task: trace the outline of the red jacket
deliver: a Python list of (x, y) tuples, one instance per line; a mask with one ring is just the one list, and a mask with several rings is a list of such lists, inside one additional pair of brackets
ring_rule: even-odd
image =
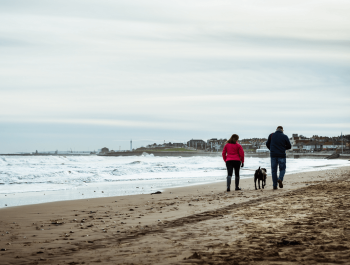
[(225, 162), (228, 161), (232, 160), (241, 161), (243, 164), (244, 162), (244, 152), (242, 147), (239, 143), (233, 144), (228, 143), (224, 146), (222, 154), (223, 159)]

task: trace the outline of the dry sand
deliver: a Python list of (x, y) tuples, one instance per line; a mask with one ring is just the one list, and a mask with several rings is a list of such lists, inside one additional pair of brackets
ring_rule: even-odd
[(350, 264), (350, 167), (343, 167), (338, 169), (286, 175), (283, 189), (272, 190), (271, 176), (268, 177), (267, 186), (264, 190), (255, 190), (253, 179), (241, 180), (242, 191), (225, 192), (225, 182), (170, 189), (161, 194), (151, 195), (139, 195), (66, 201), (0, 209), (0, 264), (198, 264)]

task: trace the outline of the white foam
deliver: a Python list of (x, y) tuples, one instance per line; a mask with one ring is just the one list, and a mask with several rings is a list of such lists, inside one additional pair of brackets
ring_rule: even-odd
[[(122, 157), (76, 156), (0, 156), (0, 194), (4, 194), (69, 190), (87, 187), (96, 187), (110, 183), (116, 191), (109, 196), (124, 194), (124, 183), (130, 183), (136, 187), (140, 183), (154, 183), (149, 188), (154, 186), (161, 187), (184, 186), (191, 184), (224, 180), (226, 176), (225, 164), (221, 157), (158, 157), (148, 154), (142, 156)], [(287, 159), (287, 173), (291, 173), (329, 169), (348, 164), (350, 162), (343, 160), (299, 159)], [(241, 170), (241, 178), (253, 177), (254, 171), (260, 166), (267, 169), (270, 176), (270, 158), (257, 158), (247, 157), (245, 163), (245, 170)], [(126, 194), (134, 194), (133, 191)]]

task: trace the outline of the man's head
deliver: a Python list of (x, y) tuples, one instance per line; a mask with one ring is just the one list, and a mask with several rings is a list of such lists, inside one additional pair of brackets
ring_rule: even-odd
[(283, 127), (282, 126), (278, 126), (276, 130), (283, 132)]

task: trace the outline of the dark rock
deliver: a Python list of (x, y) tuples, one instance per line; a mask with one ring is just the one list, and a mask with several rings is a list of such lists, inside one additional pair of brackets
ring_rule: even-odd
[(294, 240), (289, 240), (283, 239), (279, 242), (277, 242), (277, 245), (281, 246), (294, 245), (301, 245), (301, 242)]
[(201, 259), (201, 256), (196, 252), (194, 252), (193, 255), (190, 256), (189, 259)]

